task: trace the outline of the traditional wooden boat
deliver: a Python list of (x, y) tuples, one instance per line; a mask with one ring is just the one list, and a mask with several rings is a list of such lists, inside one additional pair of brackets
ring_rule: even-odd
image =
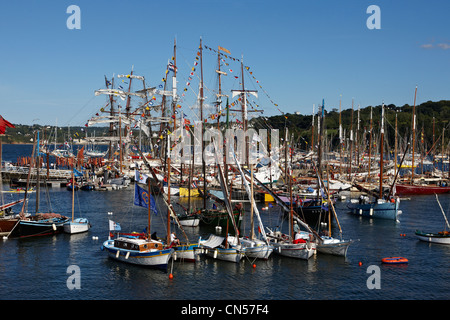
[[(72, 216), (71, 220), (65, 223), (64, 224), (64, 231), (65, 233), (74, 234), (85, 232), (89, 230), (91, 226), (87, 218), (82, 218), (80, 217), (75, 219), (74, 216), (74, 208), (75, 190), (76, 189), (72, 188)], [(74, 171), (72, 167), (72, 181), (74, 178)]]
[(40, 213), (27, 218), (21, 218), (13, 229), (8, 236), (8, 238), (25, 238), (30, 237), (41, 236), (54, 235), (63, 232), (63, 224), (70, 220), (67, 217), (52, 213)]
[(347, 203), (347, 207), (350, 211), (353, 214), (365, 217), (394, 220), (397, 220), (400, 211), (399, 210), (400, 198), (393, 198), (392, 201), (387, 201), (383, 199), (379, 199), (374, 201), (368, 202), (364, 200), (357, 200), (353, 199)]
[(450, 193), (450, 185), (444, 181), (439, 184), (425, 184), (421, 185), (415, 184), (396, 184), (395, 188), (396, 190), (396, 194), (401, 195), (422, 195), (439, 194)]
[[(28, 173), (23, 205), (20, 213), (18, 222), (11, 231), (8, 236), (8, 238), (24, 238), (38, 236), (52, 235), (63, 232), (63, 224), (70, 219), (62, 215), (54, 213), (39, 213), (39, 201), (36, 201), (36, 213), (33, 215), (25, 213), (25, 205), (27, 201), (28, 190), (30, 186), (30, 180), (32, 165), (31, 165)], [(37, 141), (39, 141), (39, 131), (35, 135), (35, 141), (33, 145), (32, 156), (34, 156), (36, 148)], [(39, 181), (36, 183), (36, 194), (39, 194)], [(39, 180), (39, 172), (37, 171), (37, 176)], [(37, 163), (39, 163), (39, 155), (38, 158)]]
[(317, 251), (322, 253), (346, 257), (349, 246), (353, 241), (351, 240), (342, 240), (326, 236), (322, 236), (323, 241), (317, 244)]
[[(381, 160), (380, 162), (379, 195), (375, 196), (373, 201), (369, 201), (365, 198), (355, 199), (350, 200), (347, 204), (347, 207), (352, 214), (373, 218), (388, 219), (396, 221), (399, 213), (400, 198), (396, 197), (390, 197), (397, 176), (395, 177), (394, 182), (390, 189), (389, 195), (384, 198), (383, 189), (383, 162), (384, 164), (383, 155), (383, 143), (380, 143), (380, 150)], [(381, 141), (384, 141), (384, 103), (382, 104), (381, 127)], [(404, 156), (400, 164), (403, 164)]]
[(420, 231), (421, 230), (417, 230), (416, 229), (415, 234), (419, 240), (427, 242), (450, 245), (450, 232), (448, 231), (444, 231), (436, 233), (432, 233)]
[(216, 259), (232, 262), (238, 263), (244, 256), (244, 251), (240, 247), (236, 246), (230, 246), (225, 237), (210, 234), (208, 238), (204, 240), (202, 239), (199, 240), (199, 245), (195, 250), (199, 250), (199, 254), (204, 254), (209, 257)]
[[(251, 165), (251, 169), (250, 186), (247, 179), (242, 179), (247, 194), (251, 202), (250, 215), (250, 223), (251, 221), (249, 236), (237, 238), (238, 237), (228, 237), (228, 242), (234, 246), (240, 244), (243, 249), (246, 256), (250, 258), (254, 258), (267, 260), (273, 252), (273, 246), (269, 242), (257, 207), (255, 204), (253, 189), (253, 177), (254, 179), (253, 165)], [(234, 159), (242, 177), (246, 177), (237, 158), (233, 150)], [(256, 217), (259, 232), (261, 239), (256, 238), (254, 228), (254, 217)]]
[(174, 249), (166, 247), (161, 241), (150, 239), (146, 236), (142, 234), (118, 234), (118, 237), (114, 239), (108, 239), (103, 244), (103, 249), (107, 251), (110, 258), (127, 263), (164, 269), (167, 270), (167, 264), (173, 253)]
[(18, 222), (20, 220), (12, 215), (11, 214), (11, 210), (13, 206), (23, 202), (24, 198), (19, 200), (15, 201), (1, 205), (0, 206), (0, 236), (8, 236), (10, 232), (11, 232)]
[[(425, 232), (418, 230), (416, 230), (415, 234), (418, 238), (419, 240), (427, 242), (443, 244), (450, 244), (450, 232), (446, 230), (437, 233)], [(447, 229), (450, 229), (450, 225), (442, 207), (439, 201), (437, 194), (436, 193), (436, 198), (440, 208), (445, 220)]]
[(78, 233), (87, 232), (90, 228), (91, 226), (89, 220), (85, 218), (76, 218), (63, 224), (64, 231), (65, 233), (74, 234)]

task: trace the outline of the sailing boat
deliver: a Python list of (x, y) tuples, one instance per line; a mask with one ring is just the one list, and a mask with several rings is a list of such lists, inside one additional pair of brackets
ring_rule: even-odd
[[(436, 233), (429, 233), (418, 230), (416, 230), (415, 233), (419, 240), (427, 242), (435, 243), (444, 244), (450, 245), (450, 232), (446, 230)], [(450, 231), (450, 225), (444, 212), (438, 198), (437, 194), (435, 194), (438, 203), (445, 220), (446, 224), (446, 229), (447, 227)]]
[[(250, 237), (243, 237), (239, 238), (239, 242), (240, 242), (243, 248), (245, 255), (250, 258), (268, 259), (273, 251), (273, 246), (269, 244), (259, 212), (257, 207), (255, 203), (253, 191), (253, 164), (251, 170), (251, 188), (250, 188), (237, 158), (233, 150), (234, 159), (243, 179), (244, 185), (247, 193), (251, 202), (251, 221), (252, 223), (250, 233)], [(254, 237), (253, 224), (253, 211), (257, 218), (259, 226), (258, 227), (262, 237), (262, 239), (257, 239)], [(238, 245), (237, 237), (228, 236), (228, 242), (233, 245)]]
[[(164, 193), (162, 185), (157, 178), (154, 170), (147, 159), (148, 158), (143, 157), (143, 154), (140, 148), (135, 144), (137, 150), (144, 160), (145, 165), (147, 166), (153, 177), (153, 179), (157, 185), (157, 191), (163, 196), (163, 200), (168, 209), (167, 238), (167, 244), (176, 251), (174, 257), (182, 261), (195, 262), (196, 260), (196, 253), (195, 249), (199, 246), (195, 243), (190, 243), (186, 234), (185, 234), (177, 215), (175, 213), (173, 207), (170, 203), (170, 193)], [(180, 228), (184, 234), (185, 238), (188, 240), (187, 243), (177, 243), (173, 242), (171, 238), (170, 225), (170, 220), (171, 216), (173, 218)], [(140, 182), (146, 181), (148, 185), (150, 191), (150, 185), (151, 179), (142, 175), (136, 170), (135, 175), (136, 177), (136, 184), (135, 188), (138, 188), (137, 183)], [(141, 205), (147, 208), (148, 204), (142, 204), (142, 201), (134, 204)], [(170, 151), (168, 160), (168, 164), (170, 164)], [(170, 139), (167, 139), (168, 145), (170, 144)], [(135, 194), (135, 198), (138, 196)], [(168, 168), (170, 170), (169, 165)], [(170, 183), (169, 186), (170, 189)]]
[[(316, 243), (314, 242), (312, 233), (306, 233), (306, 239), (304, 239), (304, 234), (298, 232), (299, 238), (294, 235), (294, 211), (293, 207), (292, 184), (292, 176), (291, 167), (290, 165), (288, 174), (289, 182), (290, 201), (289, 216), (289, 235), (281, 235), (281, 236), (274, 232), (270, 233), (271, 242), (274, 247), (275, 252), (281, 255), (289, 257), (307, 260), (315, 253), (316, 247)], [(308, 225), (299, 219), (295, 220), (310, 230)], [(279, 197), (274, 198), (279, 202)], [(283, 203), (282, 208), (287, 207)]]
[(354, 199), (348, 202), (347, 206), (351, 213), (362, 216), (373, 218), (388, 219), (393, 220), (397, 220), (399, 212), (399, 208), (400, 200), (398, 197), (392, 197), (389, 199), (384, 199), (383, 194), (383, 163), (384, 127), (384, 103), (382, 104), (381, 127), (380, 154), (380, 167), (379, 190), (379, 196), (370, 202), (364, 198)]
[[(229, 221), (231, 221), (236, 235), (236, 242), (232, 245), (227, 241), (228, 234), (224, 237), (218, 236), (211, 234), (208, 239), (205, 240), (199, 239), (199, 247), (202, 253), (206, 253), (207, 256), (226, 261), (238, 263), (244, 257), (245, 251), (239, 240), (239, 231), (236, 222), (233, 218), (233, 214), (229, 197), (229, 192), (226, 184), (224, 175), (218, 157), (217, 152), (215, 152), (216, 161), (217, 163), (219, 180), (224, 196), (224, 200), (227, 212), (229, 216)], [(217, 147), (214, 140), (214, 149), (217, 150)]]
[[(135, 193), (139, 194), (138, 203), (142, 201), (147, 205), (148, 211), (148, 220), (147, 233), (123, 233), (117, 232), (111, 238), (111, 232), (108, 238), (103, 244), (102, 249), (107, 251), (110, 258), (132, 264), (159, 268), (167, 270), (168, 261), (172, 256), (174, 249), (168, 246), (161, 241), (150, 237), (151, 218), (150, 214), (152, 209), (155, 210), (153, 197), (149, 193), (135, 184)], [(110, 220), (110, 231), (121, 231), (121, 226)], [(150, 190), (150, 179), (147, 179), (148, 183), (148, 190)], [(135, 206), (136, 204), (136, 196), (135, 198)]]
[[(39, 179), (40, 175), (39, 170), (39, 166), (37, 166), (37, 186), (36, 197), (37, 195), (36, 204), (36, 215), (25, 214), (25, 206), (27, 202), (27, 197), (29, 186), (31, 173), (33, 165), (32, 161), (28, 172), (26, 189), (23, 203), (18, 222), (8, 236), (8, 238), (21, 238), (39, 236), (52, 235), (63, 232), (63, 224), (70, 219), (59, 214), (51, 213), (39, 213), (39, 202), (38, 198), (39, 194)], [(39, 131), (35, 135), (32, 153), (32, 157), (34, 155), (39, 138)], [(40, 158), (38, 155), (36, 163), (40, 163)]]
[[(327, 236), (322, 236), (317, 245), (317, 250), (322, 253), (346, 257), (348, 248), (353, 241), (351, 240), (342, 240), (342, 229), (339, 222), (334, 206), (330, 198), (329, 192), (328, 188), (324, 188), (326, 192), (328, 201), (329, 208), (331, 208), (340, 231), (341, 239), (331, 237), (331, 217), (332, 216), (328, 215), (328, 226), (329, 228)], [(322, 189), (323, 182), (319, 175), (319, 183)], [(328, 169), (327, 171), (327, 178), (328, 176)]]
[[(90, 229), (90, 224), (87, 218), (74, 218), (74, 204), (75, 192), (75, 188), (72, 188), (72, 216), (71, 221), (66, 222), (63, 227), (64, 227), (64, 232), (71, 234), (86, 232)], [(74, 168), (72, 168), (72, 181), (76, 181), (74, 179)]]

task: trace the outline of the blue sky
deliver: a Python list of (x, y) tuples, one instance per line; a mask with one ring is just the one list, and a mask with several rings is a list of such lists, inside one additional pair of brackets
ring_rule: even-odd
[[(214, 48), (221, 46), (229, 50), (234, 58), (244, 58), (244, 65), (250, 67), (251, 75), (246, 71), (245, 85), (247, 89), (257, 89), (260, 95), (256, 102), (268, 117), (281, 112), (311, 114), (313, 104), (318, 105), (324, 98), (326, 109), (337, 108), (342, 94), (342, 109), (350, 108), (353, 99), (356, 106), (378, 105), (384, 102), (398, 105), (413, 104), (415, 86), (418, 85), (417, 104), (430, 100), (449, 99), (450, 87), (450, 2), (437, 0), (425, 1), (411, 1), (351, 0), (347, 1), (187, 0), (157, 1), (131, 0), (127, 1), (105, 0), (40, 1), (23, 0), (2, 3), (0, 14), (1, 49), (0, 54), (0, 114), (10, 122), (24, 124), (34, 123), (67, 126), (82, 125), (106, 103), (106, 96), (94, 96), (94, 90), (104, 88), (104, 76), (127, 74), (134, 65), (134, 73), (145, 76), (147, 85), (159, 86), (169, 60), (173, 54), (173, 41), (177, 40), (178, 89), (184, 89), (201, 37), (204, 45)], [(204, 81), (208, 89), (215, 89), (217, 82), (215, 72), (217, 56), (210, 51), (204, 49)], [(72, 4), (79, 5), (81, 12), (81, 30), (70, 30), (66, 27), (67, 7)], [(368, 30), (366, 20), (371, 16), (365, 12), (371, 4), (379, 6), (381, 13), (381, 30)], [(233, 72), (225, 78), (223, 90), (239, 89), (239, 63), (228, 61)], [(182, 100), (182, 110), (192, 116), (196, 89), (192, 82), (192, 88)]]

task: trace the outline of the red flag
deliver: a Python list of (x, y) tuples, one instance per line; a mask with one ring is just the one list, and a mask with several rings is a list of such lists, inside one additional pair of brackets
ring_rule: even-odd
[(0, 117), (0, 134), (5, 134), (6, 127), (15, 128), (15, 126), (6, 120), (1, 116)]

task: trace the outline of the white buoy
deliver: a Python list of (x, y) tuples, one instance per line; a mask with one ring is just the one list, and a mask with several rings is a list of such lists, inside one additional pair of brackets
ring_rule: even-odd
[(116, 258), (118, 258), (120, 254), (120, 253), (119, 249), (116, 254)]
[(130, 254), (130, 252), (127, 252), (126, 257), (125, 255), (125, 259), (128, 259)]
[(56, 225), (54, 224), (52, 224), (52, 227), (54, 231), (58, 230), (56, 229)]
[(7, 240), (9, 238), (7, 236), (3, 236), (3, 240)]

